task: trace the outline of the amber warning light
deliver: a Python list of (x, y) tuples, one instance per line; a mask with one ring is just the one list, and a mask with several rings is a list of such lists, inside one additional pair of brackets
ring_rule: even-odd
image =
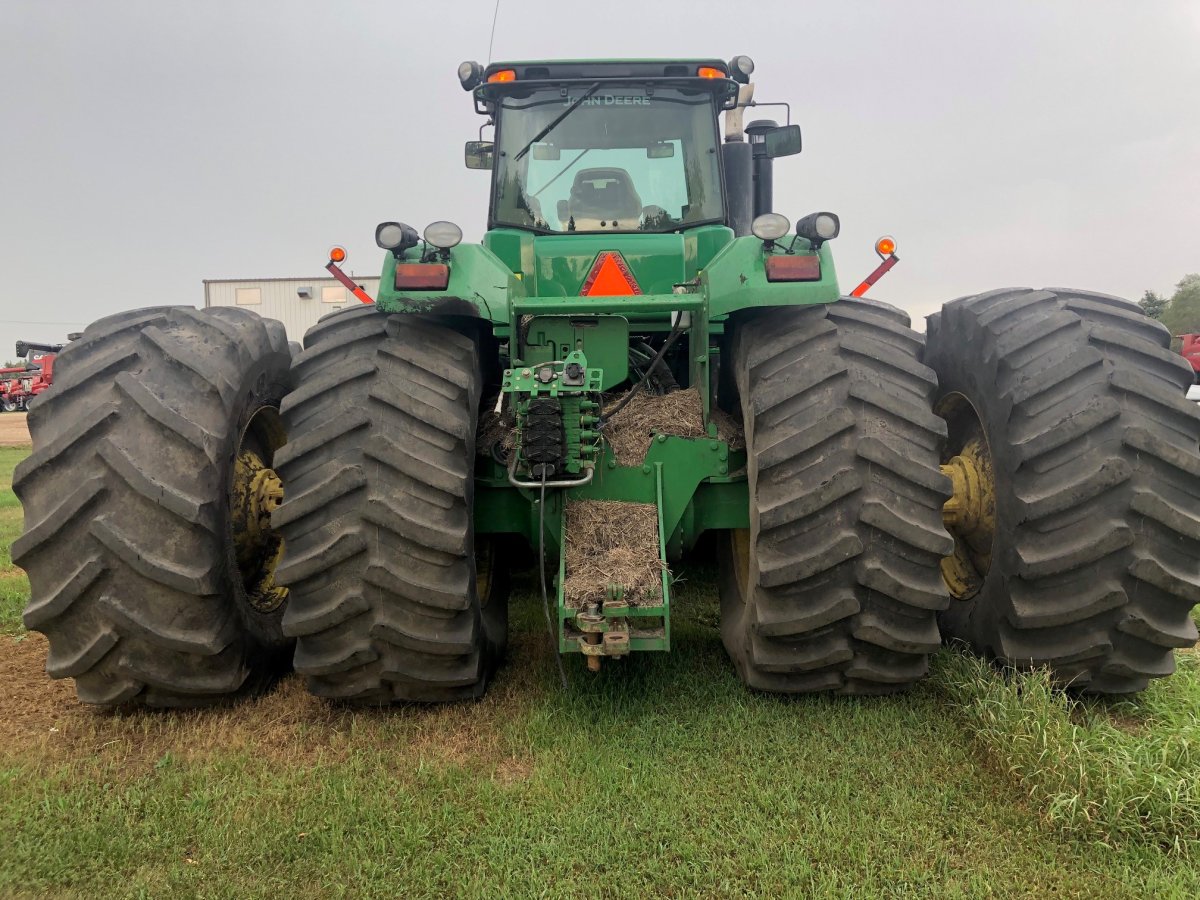
[(341, 269), (339, 264), (345, 261), (347, 257), (347, 251), (341, 245), (336, 245), (329, 250), (329, 261), (326, 266), (327, 271), (342, 285), (362, 303), (370, 304), (375, 301), (349, 276)]
[(896, 251), (896, 243), (894, 238), (888, 234), (877, 239), (875, 243), (875, 251), (882, 261), (851, 293), (852, 297), (863, 297), (870, 288), (899, 261)]

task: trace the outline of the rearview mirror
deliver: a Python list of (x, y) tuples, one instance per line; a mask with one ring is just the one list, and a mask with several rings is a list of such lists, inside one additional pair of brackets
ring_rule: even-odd
[(465, 163), (467, 168), (474, 169), (485, 169), (489, 170), (493, 168), (494, 152), (494, 142), (488, 141), (468, 141), (465, 145)]
[(801, 129), (799, 125), (779, 126), (769, 131), (764, 136), (765, 154), (769, 159), (801, 153), (802, 145)]
[(667, 142), (659, 142), (646, 147), (646, 154), (647, 158), (653, 159), (672, 158), (675, 154), (674, 144)]
[(561, 151), (555, 145), (548, 143), (535, 143), (532, 148), (532, 157), (536, 160), (544, 160), (555, 161), (561, 159)]

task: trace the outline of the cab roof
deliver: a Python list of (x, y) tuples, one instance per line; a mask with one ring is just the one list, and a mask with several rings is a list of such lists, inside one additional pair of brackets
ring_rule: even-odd
[(494, 62), (487, 66), (484, 73), (484, 83), (494, 72), (510, 69), (515, 70), (517, 81), (538, 80), (559, 80), (619, 78), (694, 78), (701, 67), (715, 68), (729, 77), (728, 63), (718, 59), (696, 58), (692, 59), (624, 59), (594, 60), (543, 60)]
[[(641, 59), (611, 60), (546, 60), (493, 62), (484, 69), (481, 81), (473, 90), (477, 113), (493, 115), (497, 101), (506, 96), (526, 91), (530, 88), (574, 82), (589, 83), (609, 81), (618, 82), (638, 82), (648, 85), (676, 86), (711, 91), (722, 109), (730, 109), (737, 103), (738, 85), (730, 74), (729, 64), (720, 60), (696, 58), (663, 60)], [(490, 77), (499, 72), (505, 72), (507, 77), (493, 82)]]

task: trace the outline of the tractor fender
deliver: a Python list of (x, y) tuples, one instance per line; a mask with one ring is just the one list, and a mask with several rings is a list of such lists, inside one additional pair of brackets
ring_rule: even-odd
[[(450, 315), (486, 319), (497, 325), (508, 325), (510, 297), (524, 296), (523, 282), (494, 253), (482, 245), (470, 244), (456, 246), (448, 253), (449, 279), (446, 289), (441, 291), (395, 290), (396, 255), (388, 252), (375, 305), (383, 312)], [(401, 256), (401, 262), (420, 262), (419, 254), (414, 253), (411, 257)]]

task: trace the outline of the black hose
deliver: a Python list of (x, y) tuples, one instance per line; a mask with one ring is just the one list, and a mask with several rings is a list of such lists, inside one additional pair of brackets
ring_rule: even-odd
[(599, 427), (603, 428), (606, 423), (630, 402), (635, 395), (646, 383), (651, 374), (662, 361), (666, 353), (683, 331), (680, 327), (682, 316), (673, 326), (667, 338), (652, 361), (646, 369), (646, 373), (641, 378), (612, 409), (601, 412)]
[[(569, 687), (564, 667), (558, 645), (558, 636), (551, 617), (550, 606), (546, 584), (544, 534), (544, 520), (545, 498), (547, 467), (542, 465), (539, 510), (539, 579), (546, 620), (551, 640), (551, 649), (557, 664), (562, 687), (565, 691)], [(566, 548), (560, 548), (563, 553)]]
[(679, 390), (679, 386), (668, 364), (664, 361), (659, 363), (658, 368), (652, 371), (646, 368), (655, 356), (656, 351), (643, 342), (639, 341), (629, 347), (629, 367), (631, 374), (631, 378), (647, 377), (647, 387), (660, 396)]

